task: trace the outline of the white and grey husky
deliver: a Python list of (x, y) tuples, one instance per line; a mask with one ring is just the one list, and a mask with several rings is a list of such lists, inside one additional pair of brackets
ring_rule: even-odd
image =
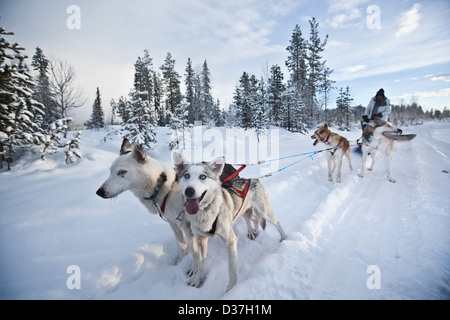
[(179, 227), (180, 223), (178, 219), (183, 210), (184, 200), (179, 188), (176, 177), (176, 172), (172, 166), (158, 161), (148, 156), (141, 150), (137, 146), (133, 147), (126, 138), (124, 139), (121, 148), (119, 157), (111, 165), (109, 177), (96, 192), (100, 197), (107, 199), (113, 198), (125, 191), (130, 190), (144, 205), (152, 214), (160, 214), (162, 218), (168, 222), (171, 227), (179, 247), (179, 253), (174, 263), (178, 263), (187, 252), (187, 246), (183, 232)]
[(380, 118), (376, 117), (373, 124), (365, 126), (363, 133), (363, 139), (361, 147), (362, 151), (362, 163), (359, 175), (361, 178), (364, 177), (366, 166), (366, 162), (369, 155), (371, 156), (371, 164), (368, 170), (372, 171), (374, 166), (376, 153), (381, 152), (383, 155), (385, 160), (387, 179), (394, 184), (396, 181), (392, 175), (391, 162), (394, 152), (395, 141), (401, 142), (410, 141), (417, 136), (414, 134), (402, 134), (402, 130), (394, 127), (390, 123), (385, 121)]
[[(191, 232), (188, 237), (194, 261), (191, 270), (192, 277), (189, 283), (192, 286), (199, 287), (203, 281), (204, 269), (204, 264), (207, 252), (207, 239), (211, 236), (219, 236), (224, 242), (228, 249), (229, 271), (229, 281), (227, 291), (231, 289), (237, 282), (237, 238), (233, 230), (233, 223), (238, 216), (243, 215), (246, 221), (248, 229), (248, 235), (252, 240), (258, 233), (258, 225), (261, 224), (264, 229), (266, 220), (273, 224), (279, 232), (282, 240), (286, 239), (286, 235), (273, 212), (267, 192), (258, 179), (238, 179), (234, 181), (232, 187), (227, 188), (223, 187), (219, 178), (225, 166), (225, 159), (220, 157), (209, 163), (191, 164), (181, 155), (173, 152), (173, 160), (179, 176), (179, 185), (185, 200), (185, 222)], [(253, 220), (254, 228), (250, 225)]]

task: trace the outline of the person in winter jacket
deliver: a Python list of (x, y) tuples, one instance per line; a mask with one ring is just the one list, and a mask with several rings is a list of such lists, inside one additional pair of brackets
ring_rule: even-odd
[(391, 111), (390, 100), (385, 96), (384, 89), (380, 89), (376, 94), (370, 101), (368, 105), (365, 110), (363, 117), (362, 117), (365, 122), (368, 123), (376, 117), (378, 117), (385, 121), (388, 121), (388, 117)]

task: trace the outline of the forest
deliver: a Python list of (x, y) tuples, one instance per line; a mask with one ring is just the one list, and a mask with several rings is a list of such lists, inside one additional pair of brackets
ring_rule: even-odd
[[(309, 35), (306, 39), (298, 24), (294, 28), (286, 50), (288, 55), (284, 63), (289, 73), (284, 75), (279, 64), (272, 65), (266, 74), (259, 77), (243, 70), (234, 91), (232, 102), (229, 106), (222, 106), (219, 100), (212, 96), (211, 73), (206, 58), (200, 68), (194, 68), (194, 63), (188, 58), (183, 76), (177, 71), (172, 54), (168, 52), (163, 64), (157, 68), (153, 64), (153, 60), (147, 48), (134, 64), (134, 79), (129, 94), (110, 101), (111, 113), (107, 118), (103, 110), (100, 88), (96, 87), (96, 97), (93, 103), (91, 117), (84, 125), (96, 130), (110, 124), (120, 124), (120, 134), (144, 149), (152, 149), (156, 142), (155, 127), (169, 126), (175, 134), (170, 149), (179, 144), (186, 129), (199, 122), (210, 127), (217, 126), (238, 127), (254, 130), (259, 135), (271, 126), (278, 126), (293, 132), (307, 133), (321, 123), (326, 122), (343, 130), (359, 125), (365, 106), (353, 106), (350, 87), (336, 88), (332, 79), (333, 71), (322, 56), (328, 40), (328, 35), (320, 39), (318, 22), (313, 17), (309, 22)], [(71, 114), (86, 103), (81, 92), (75, 85), (75, 70), (67, 61), (57, 58), (47, 58), (42, 49), (37, 47), (31, 61), (31, 66), (27, 66), (25, 49), (16, 42), (6, 40), (15, 34), (0, 27), (0, 169), (5, 163), (11, 169), (11, 162), (32, 146), (39, 146), (42, 160), (48, 155), (64, 150), (66, 163), (71, 163), (82, 157), (79, 149), (81, 131), (68, 136)], [(409, 104), (393, 105), (389, 120), (396, 125), (413, 125), (424, 121), (449, 118), (449, 109), (425, 111), (414, 101)], [(330, 101), (331, 93), (337, 91), (336, 101)], [(180, 90), (184, 80), (184, 92)]]

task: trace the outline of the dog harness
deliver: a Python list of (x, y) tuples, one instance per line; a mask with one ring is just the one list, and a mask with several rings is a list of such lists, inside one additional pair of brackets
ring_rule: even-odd
[[(243, 190), (240, 190), (235, 187), (231, 185), (230, 187), (238, 194), (242, 197), (242, 202), (241, 206), (238, 211), (239, 213), (243, 205), (249, 189), (251, 181), (251, 179), (246, 179), (246, 183)], [(243, 165), (228, 177), (222, 181), (222, 186), (223, 186), (237, 176), (246, 166), (244, 163)]]
[[(161, 205), (161, 206), (157, 203), (156, 199), (159, 193), (160, 188), (159, 184), (155, 189), (154, 193), (149, 197), (144, 197), (144, 200), (147, 200), (152, 201), (156, 211), (159, 215), (161, 219), (167, 222), (175, 222), (170, 220), (169, 220), (163, 216), (164, 214), (166, 202), (168, 198), (170, 192), (166, 194)], [(180, 222), (179, 227), (180, 227), (183, 221), (185, 213), (185, 212), (184, 208), (178, 215), (176, 219), (176, 220)]]

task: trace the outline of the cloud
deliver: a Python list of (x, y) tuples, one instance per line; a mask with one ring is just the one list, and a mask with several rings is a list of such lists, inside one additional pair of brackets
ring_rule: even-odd
[(443, 81), (450, 82), (450, 74), (438, 74), (436, 75), (432, 74), (428, 74), (430, 75), (426, 75), (425, 78), (430, 78), (431, 81)]
[(329, 4), (328, 12), (347, 11), (356, 8), (362, 4), (367, 2), (370, 0), (349, 0), (345, 1), (339, 0), (331, 0), (327, 1)]
[(420, 21), (422, 16), (419, 12), (421, 5), (419, 4), (414, 4), (414, 5), (411, 10), (401, 13), (398, 19), (398, 23), (400, 26), (399, 30), (394, 34), (397, 39), (409, 34), (420, 26), (419, 21)]
[(336, 28), (346, 28), (350, 26), (352, 21), (360, 17), (361, 17), (361, 11), (358, 9), (353, 9), (345, 13), (338, 14), (327, 20), (328, 23), (331, 27)]
[(359, 71), (363, 70), (367, 68), (367, 65), (357, 65), (353, 66), (342, 69), (340, 70), (344, 73), (355, 73)]
[(368, 2), (368, 0), (351, 0), (347, 1), (335, 0), (331, 0), (333, 1), (328, 1), (329, 5), (328, 11), (334, 15), (326, 21), (328, 25), (334, 28), (347, 28), (354, 25), (358, 18), (358, 23), (362, 16), (362, 12), (359, 6), (364, 3)]
[(410, 99), (414, 97), (414, 98), (419, 99), (427, 98), (440, 97), (446, 97), (450, 96), (450, 88), (445, 88), (438, 91), (416, 91), (413, 93), (405, 93), (399, 97), (395, 97), (395, 98), (404, 99)]

